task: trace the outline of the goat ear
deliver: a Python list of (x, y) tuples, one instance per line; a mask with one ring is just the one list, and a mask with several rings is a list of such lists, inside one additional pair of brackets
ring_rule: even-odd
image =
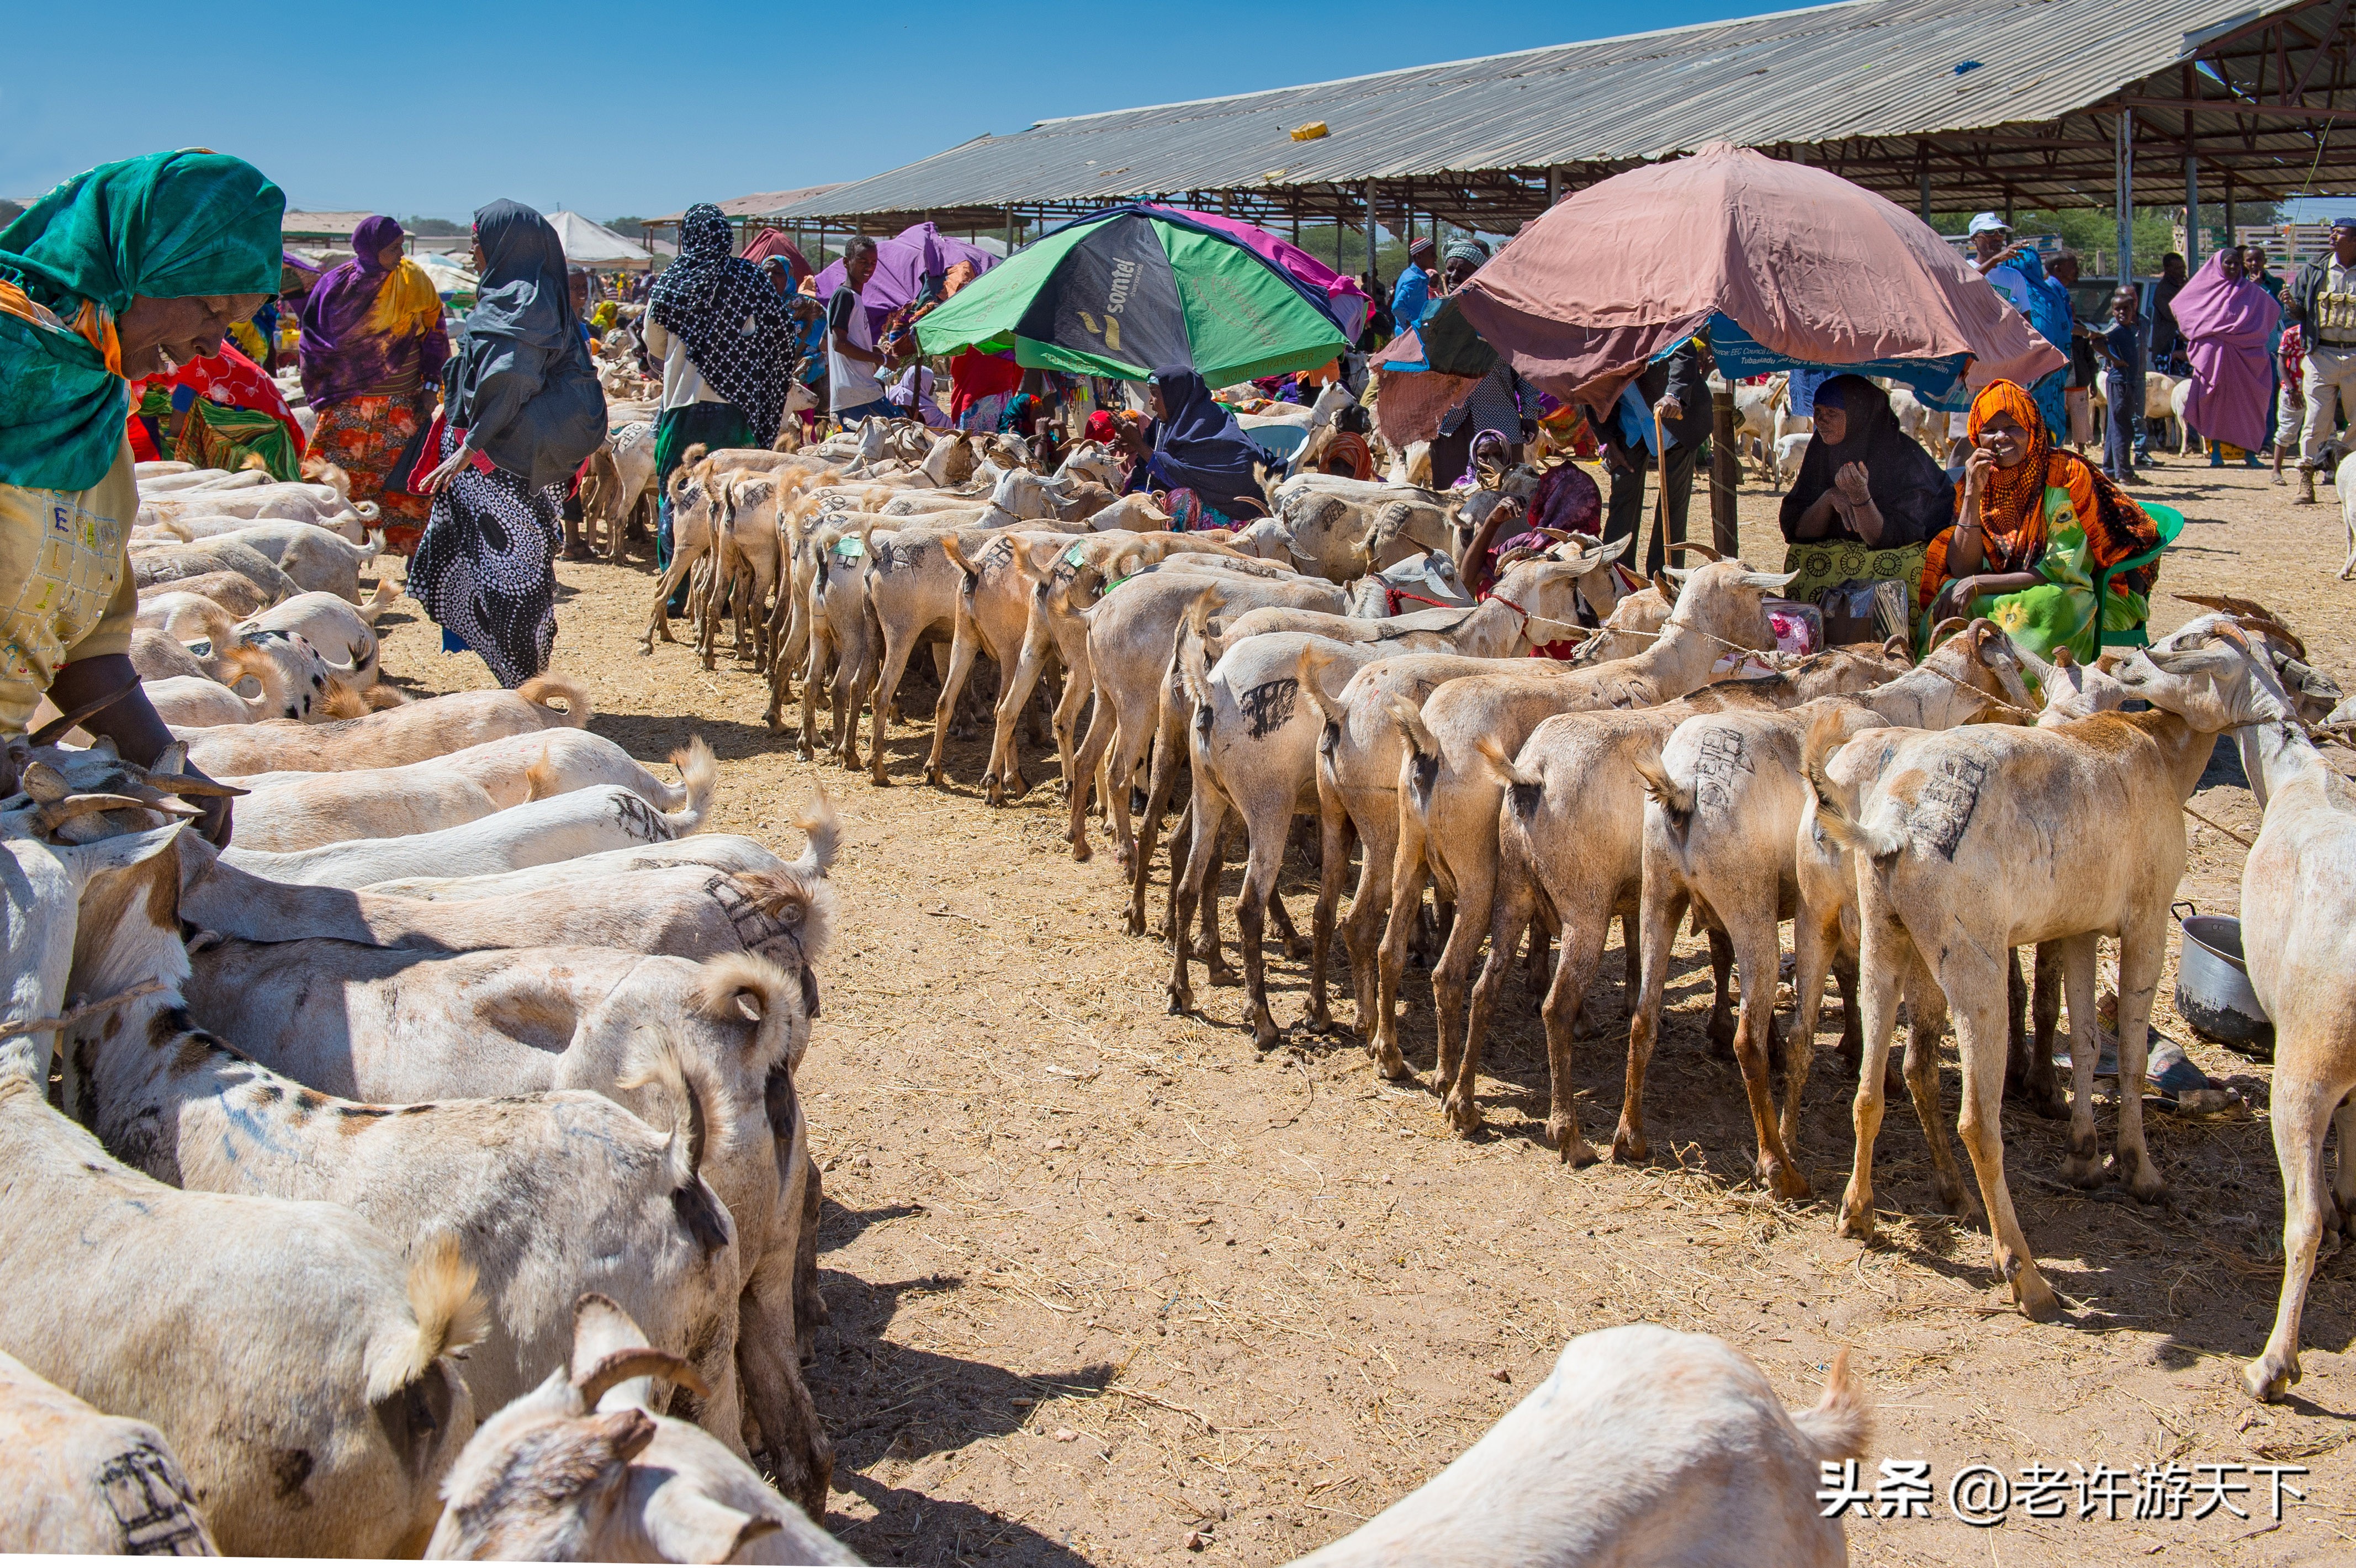
[(644, 1520), (645, 1530), (664, 1560), (685, 1563), (730, 1563), (749, 1543), (783, 1529), (779, 1521), (740, 1510), (712, 1498), (679, 1487), (663, 1488)]
[(2054, 647), (2051, 664), (2054, 668), (2065, 670), (2073, 667), (2076, 662), (2075, 655), (2068, 645), (2064, 645)]

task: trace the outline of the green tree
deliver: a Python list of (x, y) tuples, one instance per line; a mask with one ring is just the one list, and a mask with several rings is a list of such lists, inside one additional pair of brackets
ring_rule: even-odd
[(405, 220), (404, 226), (411, 234), (428, 237), (453, 237), (469, 233), (469, 228), (445, 219), (419, 216), (412, 216)]
[(635, 216), (616, 217), (605, 225), (616, 233), (630, 239), (644, 239), (647, 229), (647, 219)]

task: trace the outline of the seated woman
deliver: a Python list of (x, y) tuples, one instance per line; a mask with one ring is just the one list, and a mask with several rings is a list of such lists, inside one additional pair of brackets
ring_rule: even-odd
[(257, 460), (277, 480), (299, 479), (305, 436), (278, 387), (252, 358), (226, 341), (219, 354), (189, 361), (170, 372), (133, 383), (127, 432), (135, 462), (162, 458), (166, 453), (201, 467), (236, 471)]
[(1948, 616), (1987, 616), (2021, 645), (2043, 658), (2063, 645), (2085, 660), (2098, 653), (2099, 630), (2127, 630), (2145, 622), (2156, 565), (2117, 574), (2099, 608), (2094, 596), (2094, 574), (2158, 548), (2163, 539), (2156, 520), (2083, 457), (2054, 445), (2029, 392), (2008, 380), (1984, 388), (1973, 402), (1966, 432), (1972, 447), (1957, 493), (1954, 524), (1930, 541), (1917, 598), (1931, 626)]
[(1947, 476), (1926, 451), (1898, 426), (1887, 393), (1861, 376), (1841, 374), (1824, 382), (1815, 395), (1815, 430), (1794, 485), (1782, 502), (1780, 519), (1784, 538), (1794, 543), (1815, 540), (1853, 541), (1876, 550), (1923, 544), (1950, 523), (1954, 496)]
[(1133, 469), (1127, 487), (1130, 492), (1151, 489), (1179, 528), (1188, 530), (1217, 528), (1266, 516), (1267, 505), (1253, 466), (1268, 462), (1264, 453), (1243, 433), (1233, 414), (1215, 400), (1203, 379), (1189, 368), (1174, 366), (1155, 369), (1148, 383), (1148, 411), (1153, 419), (1151, 449)]

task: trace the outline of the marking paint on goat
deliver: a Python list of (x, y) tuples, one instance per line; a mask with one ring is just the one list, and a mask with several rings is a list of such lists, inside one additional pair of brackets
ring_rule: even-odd
[(1695, 761), (1695, 798), (1697, 807), (1721, 809), (1731, 804), (1733, 780), (1737, 773), (1752, 770), (1744, 758), (1744, 744), (1740, 731), (1729, 728), (1711, 728), (1701, 734)]
[(1300, 683), (1297, 677), (1288, 677), (1262, 683), (1245, 692), (1238, 699), (1238, 707), (1248, 721), (1248, 732), (1253, 739), (1264, 738), (1290, 720), (1296, 709)]
[(611, 803), (618, 822), (624, 832), (638, 841), (651, 843), (667, 841), (673, 837), (667, 821), (639, 796), (626, 790), (617, 790), (611, 797)]
[(1933, 850), (1949, 860), (1967, 828), (1988, 770), (1986, 763), (1974, 757), (1947, 758), (1925, 783), (1909, 819), (1910, 833), (1918, 849)]
[(983, 574), (994, 573), (1010, 565), (1012, 560), (1012, 547), (1007, 539), (1001, 535), (989, 545), (975, 561), (977, 571)]
[(125, 1554), (165, 1555), (198, 1554), (203, 1528), (194, 1509), (195, 1499), (166, 1454), (144, 1439), (107, 1461), (94, 1477), (96, 1488), (123, 1531), (123, 1551)]

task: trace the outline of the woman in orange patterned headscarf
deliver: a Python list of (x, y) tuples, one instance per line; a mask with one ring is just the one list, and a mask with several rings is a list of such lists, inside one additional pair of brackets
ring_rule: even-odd
[(2163, 537), (2155, 519), (2082, 456), (2054, 446), (2030, 394), (2011, 381), (1997, 381), (1982, 389), (1972, 405), (1967, 430), (1972, 447), (1957, 493), (1954, 523), (1930, 540), (1918, 600), (1931, 625), (1950, 615), (1987, 616), (2040, 657), (2063, 645), (2090, 659), (2098, 649), (2098, 630), (2137, 626), (2147, 617), (2147, 592), (2157, 569), (2148, 566), (2115, 576), (2098, 617), (2094, 574), (2157, 548)]

